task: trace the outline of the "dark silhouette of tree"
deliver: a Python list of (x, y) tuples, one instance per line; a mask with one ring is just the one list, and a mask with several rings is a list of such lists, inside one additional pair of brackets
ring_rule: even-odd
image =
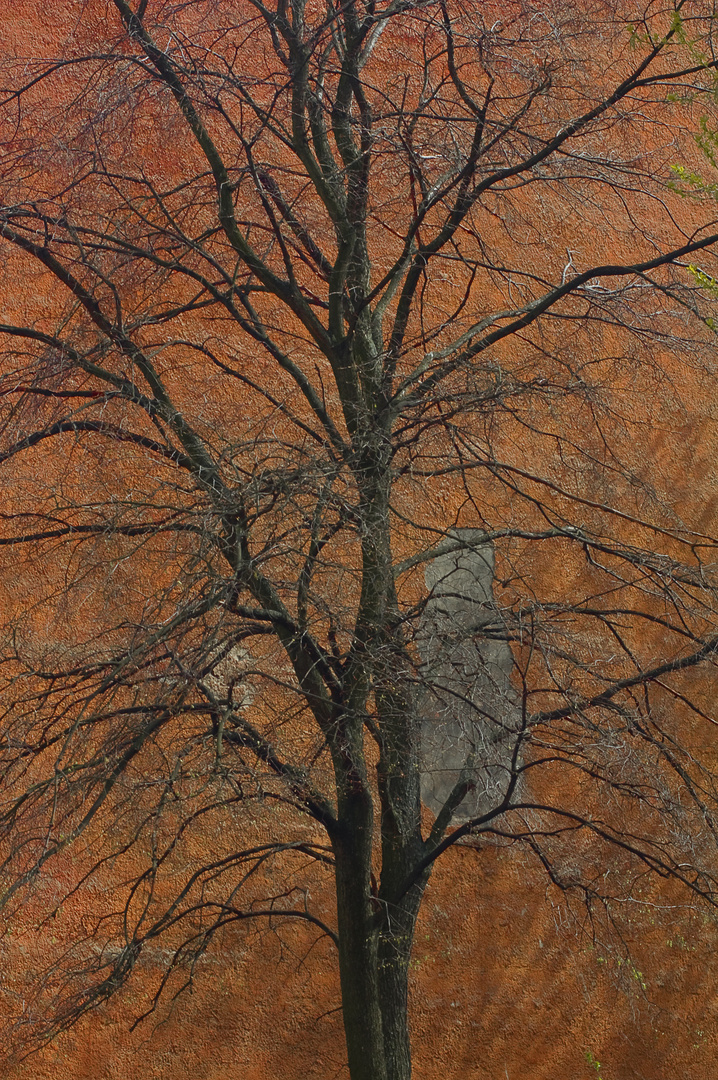
[[(235, 922), (300, 920), (331, 939), (338, 961), (349, 1068), (353, 1080), (403, 1080), (411, 1074), (406, 984), (415, 922), (435, 860), (462, 838), (522, 845), (566, 895), (580, 899), (589, 926), (608, 921), (649, 873), (709, 904), (716, 903), (715, 784), (707, 687), (717, 647), (711, 526), (673, 490), (685, 467), (687, 402), (710, 377), (715, 229), (700, 204), (713, 192), (690, 140), (679, 154), (674, 135), (715, 91), (711, 6), (682, 0), (626, 17), (620, 4), (347, 1), (343, 3), (113, 0), (109, 17), (89, 2), (56, 59), (8, 62), (3, 87), (2, 241), (5, 293), (1, 384), (5, 617), (1, 732), (4, 908), (10, 917), (75, 852), (73, 895), (112, 873), (116, 899), (51, 966), (24, 1023), (33, 1039), (48, 1039), (124, 986), (144, 951), (163, 940), (168, 962), (156, 993), (185, 984), (222, 929)], [(709, 158), (716, 139), (706, 120), (699, 139)]]

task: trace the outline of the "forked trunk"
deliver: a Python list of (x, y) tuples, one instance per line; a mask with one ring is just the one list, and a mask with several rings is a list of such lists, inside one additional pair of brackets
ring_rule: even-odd
[(409, 1029), (408, 979), (415, 923), (419, 904), (418, 900), (410, 909), (400, 908), (391, 916), (390, 927), (381, 934), (378, 946), (378, 979), (383, 1031), (387, 1080), (410, 1080), (412, 1068)]
[(391, 920), (391, 927), (379, 935), (371, 925), (367, 926), (362, 917), (363, 904), (358, 889), (353, 895), (351, 890), (337, 894), (344, 911), (340, 921), (340, 973), (344, 1021), (350, 1080), (411, 1080), (411, 1053), (408, 1018), (408, 974), (416, 912), (400, 911)]

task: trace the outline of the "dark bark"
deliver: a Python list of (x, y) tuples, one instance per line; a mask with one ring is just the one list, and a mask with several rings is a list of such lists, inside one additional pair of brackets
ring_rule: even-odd
[(386, 1064), (383, 1022), (377, 964), (378, 937), (370, 890), (372, 853), (373, 813), (370, 800), (364, 795), (344, 799), (336, 837), (334, 841), (339, 964), (344, 1029), (346, 1038), (349, 1069), (352, 1080), (391, 1080)]

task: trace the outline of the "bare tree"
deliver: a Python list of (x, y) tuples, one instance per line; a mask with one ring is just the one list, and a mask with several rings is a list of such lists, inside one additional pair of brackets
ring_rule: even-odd
[[(75, 850), (74, 894), (111, 874), (118, 898), (49, 969), (25, 1026), (45, 1040), (118, 991), (147, 949), (164, 940), (168, 964), (156, 994), (192, 973), (223, 928), (238, 921), (301, 920), (336, 947), (350, 1076), (355, 1080), (403, 1080), (411, 1074), (406, 984), (415, 922), (435, 860), (463, 838), (523, 845), (564, 893), (581, 899), (589, 925), (608, 920), (650, 873), (712, 906), (716, 901), (716, 792), (707, 689), (718, 647), (710, 525), (674, 497), (691, 397), (710, 377), (715, 226), (699, 215), (712, 185), (674, 135), (715, 91), (711, 5), (684, 0), (625, 14), (621, 4), (501, 3), (347, 0), (343, 5), (227, 0), (112, 2), (113, 21), (88, 2), (55, 59), (7, 62), (3, 95), (2, 241), (5, 291), (1, 380), (5, 621), (2, 708), (3, 906), (10, 917)], [(422, 829), (422, 791), (433, 823)]]

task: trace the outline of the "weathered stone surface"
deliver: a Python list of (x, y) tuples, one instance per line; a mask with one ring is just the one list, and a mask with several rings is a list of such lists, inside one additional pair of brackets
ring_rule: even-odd
[(466, 768), (476, 786), (461, 803), (455, 820), (466, 820), (482, 814), (500, 802), (509, 783), (520, 718), (517, 697), (510, 678), (514, 663), (507, 637), (507, 627), (493, 595), (495, 552), (479, 530), (463, 529), (453, 531), (457, 546), (431, 561), (424, 575), (429, 594), (418, 637), (419, 651), (424, 662), (421, 674), (427, 685), (422, 694), (424, 718), (422, 725), (422, 799), (431, 811), (438, 813)]

